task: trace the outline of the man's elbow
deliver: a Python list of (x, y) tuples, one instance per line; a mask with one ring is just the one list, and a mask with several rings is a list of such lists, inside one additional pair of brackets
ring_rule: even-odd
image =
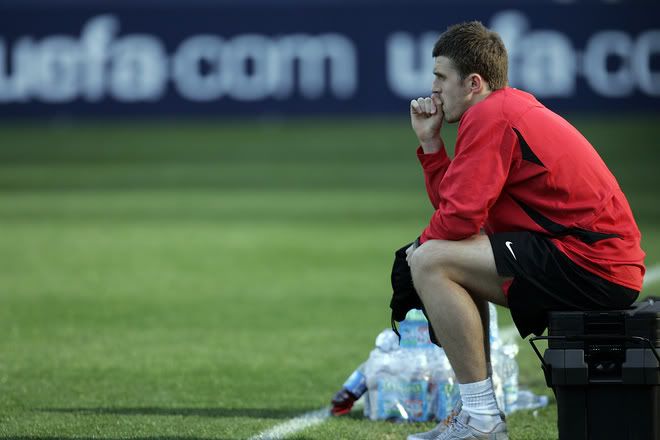
[(480, 233), (480, 225), (472, 222), (464, 221), (446, 221), (439, 224), (430, 224), (423, 233), (420, 240), (423, 242), (433, 239), (459, 241), (467, 239)]

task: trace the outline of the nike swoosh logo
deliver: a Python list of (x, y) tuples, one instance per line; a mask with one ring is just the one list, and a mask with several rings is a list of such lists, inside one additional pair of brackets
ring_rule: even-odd
[(517, 259), (513, 250), (511, 246), (512, 244), (512, 242), (511, 241), (507, 241), (506, 240), (505, 245), (507, 248), (511, 253), (514, 259), (517, 260)]

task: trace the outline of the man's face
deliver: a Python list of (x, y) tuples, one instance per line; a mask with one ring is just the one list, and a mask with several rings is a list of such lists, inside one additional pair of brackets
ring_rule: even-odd
[(434, 74), (435, 78), (432, 87), (432, 92), (441, 99), (444, 116), (444, 120), (450, 123), (459, 121), (463, 113), (469, 108), (470, 88), (466, 85), (469, 81), (468, 77), (464, 80), (461, 78), (453, 63), (449, 58), (443, 56), (439, 56), (435, 58)]

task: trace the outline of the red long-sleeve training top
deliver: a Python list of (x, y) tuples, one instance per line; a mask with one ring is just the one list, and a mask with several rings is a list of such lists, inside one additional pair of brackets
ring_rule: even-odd
[(505, 88), (492, 92), (486, 99), (466, 110), (459, 123), (454, 160), (449, 159), (443, 147), (438, 153), (424, 154), (420, 147), (417, 155), (423, 167), (428, 195), (436, 210), (421, 237), (421, 242), (431, 239), (461, 240), (477, 234), (482, 226), (488, 234), (511, 231), (531, 231), (548, 235), (559, 250), (579, 266), (607, 280), (640, 291), (644, 273), (644, 254), (640, 245), (641, 236), (628, 203), (615, 178), (590, 143), (568, 122), (539, 103), (532, 95), (513, 88)]

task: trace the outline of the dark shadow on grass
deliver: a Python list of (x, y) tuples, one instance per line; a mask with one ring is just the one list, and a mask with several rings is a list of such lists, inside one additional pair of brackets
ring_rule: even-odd
[[(128, 437), (110, 437), (106, 438), (79, 436), (70, 437), (40, 436), (0, 436), (0, 440), (124, 440)], [(206, 437), (172, 436), (148, 436), (144, 437), (130, 437), (131, 440), (239, 440), (238, 438), (216, 437)], [(298, 437), (298, 440), (310, 440), (308, 437)]]
[(340, 417), (343, 418), (355, 420), (366, 420), (366, 418), (362, 410), (354, 410), (349, 413), (342, 416)]
[(149, 416), (153, 415), (160, 416), (191, 416), (220, 418), (227, 417), (241, 417), (275, 419), (286, 419), (298, 416), (317, 408), (280, 409), (264, 408), (173, 408), (151, 407), (131, 407), (127, 408), (40, 408), (36, 411), (59, 413), (67, 413), (93, 415), (126, 415)]
[[(0, 440), (124, 440), (128, 437), (115, 438), (83, 437), (75, 436), (77, 437), (66, 437), (44, 436), (0, 436)], [(150, 436), (146, 437), (138, 437), (140, 438), (131, 437), (131, 440), (237, 440), (239, 439), (222, 438), (194, 437), (172, 436)]]

